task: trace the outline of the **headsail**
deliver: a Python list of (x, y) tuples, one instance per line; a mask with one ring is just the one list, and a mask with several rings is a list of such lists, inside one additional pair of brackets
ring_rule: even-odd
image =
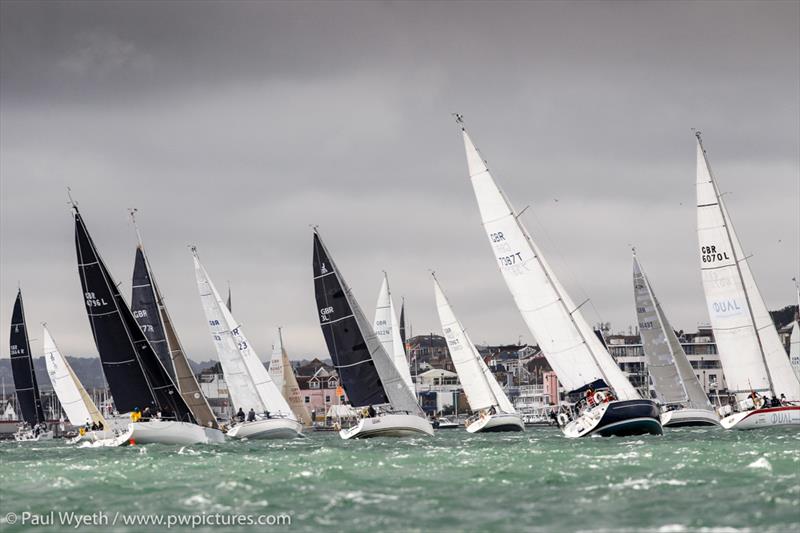
[(290, 362), (286, 351), (283, 345), (281, 328), (278, 328), (278, 339), (273, 349), (269, 372), (271, 376), (289, 405), (296, 418), (305, 425), (311, 425), (311, 418), (303, 402), (298, 383)]
[(391, 293), (388, 281), (388, 276), (384, 271), (384, 276), (379, 293), (376, 306), (375, 318), (373, 324), (374, 330), (385, 351), (390, 355), (398, 371), (406, 382), (409, 388), (413, 390), (413, 385), (404, 348), (404, 343), (400, 335), (399, 324), (395, 314)]
[(443, 333), (447, 341), (449, 352), (470, 406), (473, 411), (477, 411), (495, 406), (501, 411), (507, 413), (516, 413), (515, 409), (478, 352), (461, 323), (455, 316), (450, 304), (434, 274), (433, 278), (436, 302)]
[(313, 274), (320, 325), (332, 360), (343, 386), (352, 405), (358, 407), (386, 404), (391, 404), (393, 410), (422, 414), (415, 396), (397, 370), (391, 358), (384, 349), (326, 249), (316, 229), (313, 240)]
[(65, 357), (61, 354), (56, 345), (46, 326), (43, 326), (43, 348), (46, 365), (52, 386), (69, 421), (74, 426), (82, 426), (88, 422), (102, 423), (104, 427), (108, 427), (105, 420), (75, 374)]
[(794, 373), (769, 312), (759, 291), (715, 180), (698, 131), (697, 137), (697, 218), (702, 280), (713, 331), (729, 390), (742, 400), (753, 390), (762, 393), (785, 394), (788, 399), (795, 400), (800, 399), (800, 382)]
[(691, 365), (674, 331), (667, 320), (635, 253), (633, 253), (633, 282), (638, 324), (644, 352), (647, 369), (657, 395), (663, 404), (679, 404), (698, 409), (713, 409), (695, 374)]
[(558, 280), (533, 240), (525, 229), (513, 208), (493, 179), (486, 164), (464, 128), (462, 127), (470, 178), (478, 203), (484, 227), (504, 278), (525, 321), (548, 361), (565, 388), (573, 391), (600, 378), (613, 389), (619, 399), (627, 400), (641, 398), (604, 347)]
[(268, 411), (273, 414), (282, 414), (288, 417), (292, 416), (290, 407), (279, 391), (263, 364), (245, 336), (241, 326), (237, 323), (220, 296), (204, 268), (200, 263), (196, 248), (192, 247), (192, 251), (199, 292), (203, 306), (211, 331), (229, 391), (235, 409), (241, 408), (247, 411), (252, 408), (257, 412)]
[(800, 380), (800, 285), (795, 279), (795, 286), (797, 293), (797, 308), (794, 319), (790, 340), (790, 360), (796, 375)]
[(34, 369), (24, 312), (22, 297), (20, 288), (17, 295), (12, 315), (10, 335), (10, 354), (11, 364), (19, 410), (23, 420), (32, 426), (45, 421), (36, 377)]
[(85, 306), (105, 375), (117, 409), (121, 413), (131, 412), (136, 408), (150, 408), (168, 414), (169, 410), (179, 421), (194, 422), (191, 411), (181, 396), (177, 387), (139, 327), (127, 303), (120, 294), (116, 284), (94, 245), (77, 207), (73, 206), (75, 221), (75, 239), (79, 276), (81, 281)]

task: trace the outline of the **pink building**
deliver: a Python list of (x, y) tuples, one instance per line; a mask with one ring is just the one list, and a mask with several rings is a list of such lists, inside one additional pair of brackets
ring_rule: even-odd
[[(323, 419), (329, 407), (346, 403), (346, 396), (339, 386), (338, 377), (333, 369), (316, 359), (307, 365), (298, 369), (297, 378), (301, 396), (308, 412), (315, 413), (317, 419)], [(302, 375), (312, 373), (311, 375)]]
[(559, 401), (559, 385), (557, 375), (552, 371), (547, 371), (542, 374), (544, 388), (544, 392), (549, 398), (549, 403), (552, 405), (557, 405)]

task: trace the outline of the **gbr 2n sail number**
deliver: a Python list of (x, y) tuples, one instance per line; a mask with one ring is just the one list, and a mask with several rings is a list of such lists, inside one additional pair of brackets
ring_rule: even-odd
[[(516, 252), (511, 254), (499, 256), (497, 258), (501, 266), (512, 266), (523, 262), (523, 260), (520, 252)], [(502, 232), (495, 232), (493, 233), (489, 233), (490, 242), (495, 245), (502, 242), (508, 244)]]

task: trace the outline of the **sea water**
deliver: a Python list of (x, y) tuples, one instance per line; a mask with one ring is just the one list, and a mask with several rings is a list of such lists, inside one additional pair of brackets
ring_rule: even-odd
[[(663, 436), (567, 439), (555, 428), (529, 428), (525, 433), (469, 435), (462, 429), (438, 431), (433, 438), (342, 440), (334, 433), (310, 433), (308, 438), (282, 441), (231, 441), (221, 445), (170, 446), (153, 445), (108, 449), (77, 448), (62, 440), (34, 443), (0, 443), (0, 531), (60, 531), (79, 523), (79, 531), (167, 531), (166, 519), (172, 520), (169, 531), (398, 531), (466, 530), (475, 531), (720, 531), (800, 531), (800, 432), (793, 428), (756, 431), (727, 431), (720, 429), (667, 429)], [(152, 522), (124, 523), (132, 517)]]

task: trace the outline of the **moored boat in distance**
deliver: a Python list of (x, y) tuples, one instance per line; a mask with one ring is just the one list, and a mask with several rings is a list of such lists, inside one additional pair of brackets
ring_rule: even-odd
[(658, 407), (651, 399), (643, 399), (630, 383), (583, 317), (579, 307), (573, 303), (520, 220), (519, 216), (494, 180), (485, 161), (464, 128), (462, 115), (455, 115), (461, 130), (467, 158), (469, 176), (478, 204), (483, 224), (499, 268), (520, 312), (562, 385), (576, 394), (587, 392), (587, 398), (559, 415), (560, 426), (565, 436), (573, 438), (597, 434), (605, 436), (618, 435), (663, 434)]
[(780, 426), (800, 426), (800, 380), (794, 371), (750, 269), (748, 258), (744, 253), (710, 166), (700, 133), (696, 131), (697, 151), (696, 184), (697, 192), (697, 227), (699, 244), (701, 276), (710, 319), (729, 392), (736, 396), (736, 404), (721, 407), (721, 424), (725, 429), (756, 429)]
[(424, 415), (414, 395), (394, 362), (381, 343), (328, 252), (315, 228), (313, 238), (313, 275), (319, 322), (329, 353), (342, 385), (352, 406), (365, 409), (368, 415), (358, 419), (354, 426), (340, 430), (340, 437), (344, 440), (384, 436), (397, 437), (433, 435), (433, 428)]
[(635, 303), (637, 318), (647, 370), (658, 398), (662, 405), (661, 422), (664, 427), (703, 426), (719, 426), (719, 415), (715, 412), (696, 375), (673, 329), (670, 325), (634, 250), (633, 255), (633, 280)]
[(455, 315), (434, 273), (432, 273), (436, 303), (443, 333), (447, 342), (449, 353), (457, 372), (473, 414), (465, 423), (466, 430), (470, 433), (485, 432), (493, 432), (524, 431), (524, 422), (476, 349), (465, 329)]

